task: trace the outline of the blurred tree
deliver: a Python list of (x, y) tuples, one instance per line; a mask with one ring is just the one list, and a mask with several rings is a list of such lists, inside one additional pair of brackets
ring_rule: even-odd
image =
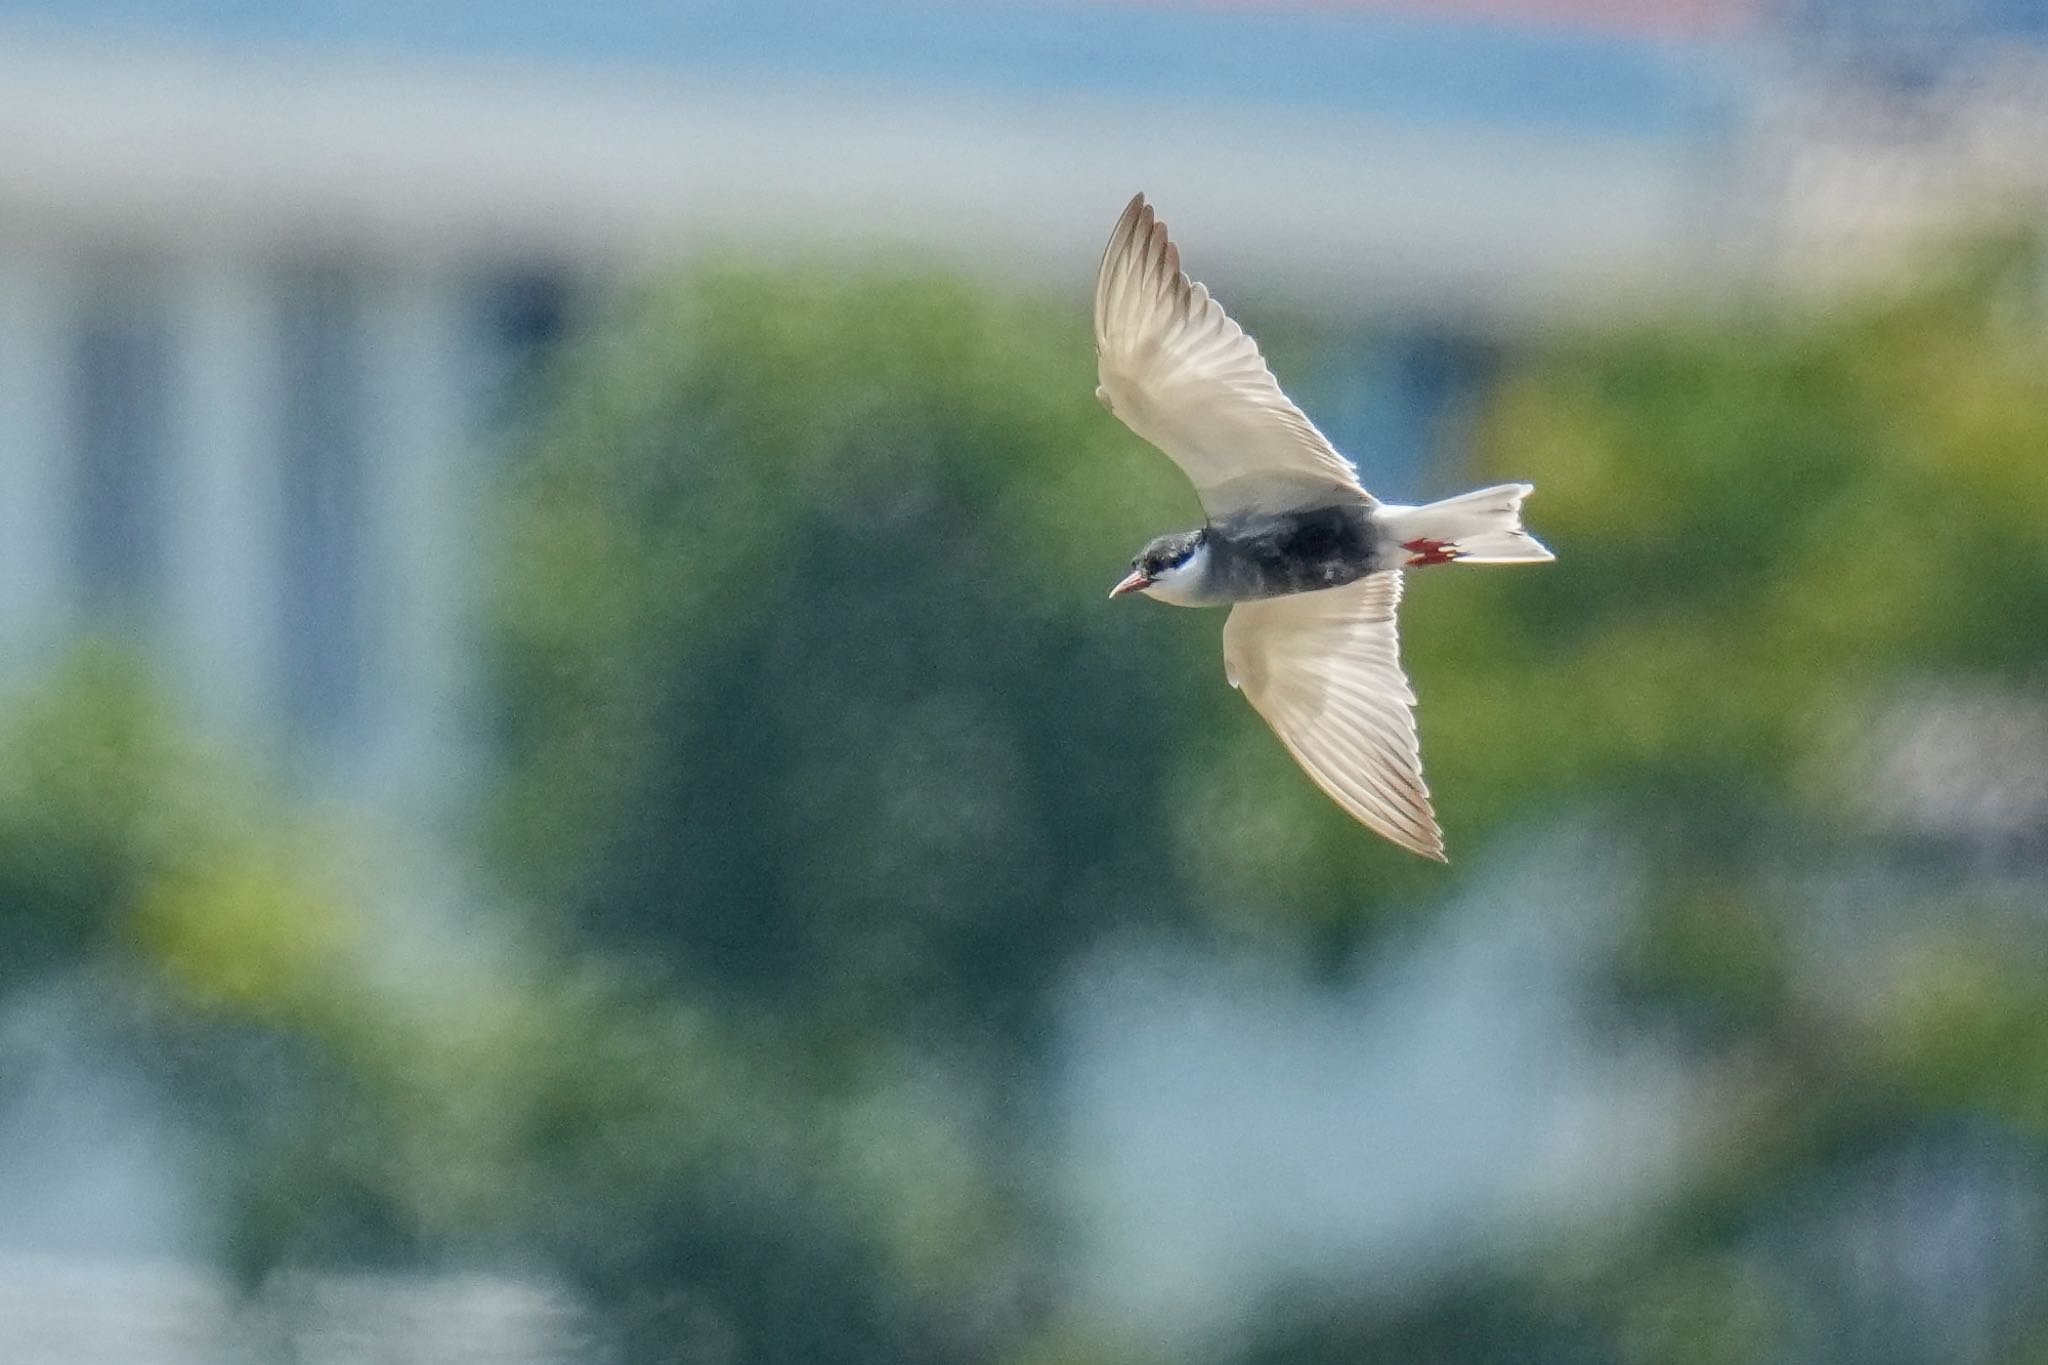
[(319, 1001), (348, 998), (362, 976), (364, 926), (355, 907), (322, 874), (326, 844), (268, 802), (260, 784), (194, 742), (140, 657), (107, 643), (87, 641), (30, 692), (15, 696), (0, 729), (0, 999), (12, 1022), (0, 1064), (0, 1086), (31, 1070), (55, 1034), (108, 1074), (140, 1075), (160, 1102), (162, 1129), (149, 1140), (206, 1150), (217, 1163), (205, 1173), (220, 1216), (179, 1231), (180, 1243), (144, 1247), (154, 1253), (242, 1243), (243, 1211), (263, 1202), (271, 1185), (265, 1133), (282, 1122), (309, 1125), (320, 1112), (321, 1076), (334, 1069), (292, 1035)]
[[(1626, 1227), (1558, 1238), (1400, 1301), (1319, 1289), (1279, 1300), (1242, 1359), (1651, 1362), (2015, 1360), (2048, 1337), (2037, 1296), (2048, 1173), (2040, 835), (1920, 823), (1874, 745), (1932, 692), (2039, 706), (2048, 619), (2048, 361), (2030, 252), (1992, 250), (1912, 291), (1835, 316), (1689, 319), (1546, 346), (1505, 383), (1467, 476), (1534, 478), (1533, 519), (1562, 556), (1552, 570), (1418, 575), (1404, 626), (1433, 781), (1458, 861), (1447, 875), (1368, 838), (1316, 793), (1222, 680), (1215, 617), (1100, 600), (1133, 546), (1198, 514), (1178, 475), (1095, 406), (1082, 317), (929, 279), (709, 271), (653, 299), (631, 326), (571, 357), (532, 455), (511, 470), (495, 640), (505, 737), (494, 859), (534, 918), (470, 906), (493, 946), (396, 964), (390, 916), (345, 875), (354, 836), (276, 816), (258, 786), (195, 756), (135, 668), (88, 652), (0, 731), (0, 991), (38, 971), (113, 969), (131, 1047), (151, 1053), (215, 1148), (224, 1237), (247, 1275), (324, 1260), (545, 1259), (578, 1279), (630, 1360), (1133, 1360), (1135, 1344), (1058, 1319), (1058, 1221), (1040, 1080), (1059, 986), (1076, 957), (1132, 931), (1345, 944), (1391, 913), (1424, 910), (1506, 830), (1591, 819), (1652, 873), (1605, 1004), (1613, 1025), (1675, 1039), (1704, 1080), (1694, 1160), (1671, 1198)], [(1849, 897), (1889, 927), (1854, 968), (1815, 958), (1817, 907)], [(1950, 1211), (1947, 1242), (1919, 1246), (1911, 1199)], [(1987, 858), (2008, 876), (2004, 901), (1959, 871)], [(1927, 1328), (1967, 1312), (1971, 1346)]]
[[(1350, 935), (1372, 904), (1442, 880), (1367, 838), (1317, 794), (1223, 681), (1215, 618), (1102, 600), (1134, 549), (1153, 533), (1200, 519), (1191, 492), (1171, 466), (1092, 403), (1092, 355), (1082, 315), (926, 278), (720, 270), (659, 295), (624, 332), (574, 359), (540, 440), (515, 477), (498, 639), (508, 777), (497, 843), (533, 901), (561, 907), (567, 939), (624, 957), (779, 1048), (792, 1066), (774, 1082), (807, 1112), (884, 1115), (870, 1152), (956, 1132), (968, 1161), (887, 1156), (876, 1205), (911, 1281), (1014, 1303), (1043, 1218), (1038, 1080), (1055, 991), (1071, 964), (1107, 938), (1144, 926), (1288, 936), (1320, 924)], [(640, 1243), (684, 1286), (746, 1249), (651, 1210)], [(787, 1200), (749, 1214), (750, 1238), (789, 1246)], [(764, 1289), (750, 1296), (745, 1340), (763, 1340), (778, 1313)], [(954, 1195), (933, 1180), (950, 1164), (978, 1179)]]
[[(2048, 1078), (2035, 1047), (2048, 1012), (2038, 911), (2048, 867), (2039, 819), (2001, 810), (2000, 744), (2030, 741), (2009, 722), (2048, 710), (2048, 517), (2048, 336), (2040, 325), (2039, 255), (2030, 242), (1963, 250), (1899, 292), (1833, 312), (1678, 319), (1552, 345), (1529, 357), (1496, 396), (1475, 457), (1483, 470), (1533, 479), (1532, 519), (1561, 554), (1556, 572), (1419, 581), (1409, 595), (1406, 639), (1445, 823), (1463, 832), (1541, 810), (1594, 821), (1650, 871), (1632, 936), (1615, 962), (1611, 1025), (1675, 1041), (1703, 1086), (1696, 1159), (1671, 1200), (1628, 1228), (1565, 1237), (1529, 1267), (1456, 1276), (1423, 1304), (1316, 1316), (1276, 1306), (1272, 1329), (1246, 1359), (1933, 1362), (2033, 1359), (2048, 1325), (2036, 1287), (2048, 1264), (2040, 1231), (2048, 1201)], [(1920, 754), (1913, 768), (1891, 751), (1919, 711), (1961, 699), (1973, 752)], [(1846, 902), (1863, 922), (1851, 939), (1830, 928)]]
[(189, 858), (205, 856), (232, 822), (220, 779), (191, 747), (136, 660), (110, 647), (92, 643), (73, 656), (44, 685), (18, 702), (0, 736), (0, 921), (0, 989), (118, 945), (136, 907), (156, 880)]
[[(1172, 468), (1083, 400), (1092, 380), (1079, 319), (929, 281), (776, 276), (714, 272), (658, 300), (626, 334), (584, 356), (518, 485), (501, 630), (510, 768), (501, 845), (575, 941), (603, 944), (792, 1047), (791, 1093), (829, 1108), (901, 1058), (946, 1077), (977, 1128), (988, 1173), (1033, 1169), (1027, 1096), (1052, 990), (1076, 955), (1133, 926), (1355, 934), (1375, 908), (1425, 903), (1443, 879), (1391, 856), (1319, 799), (1219, 680), (1213, 616), (1107, 608), (1097, 598), (1130, 544), (1196, 515)], [(2039, 333), (2013, 325), (2008, 300), (2029, 297), (2030, 254), (1994, 250), (1916, 291), (1838, 316), (1682, 320), (1545, 348), (1503, 386), (1468, 476), (1534, 478), (1533, 518), (1563, 558), (1556, 570), (1420, 576), (1405, 627), (1435, 789), (1461, 865), (1496, 831), (1530, 818), (1606, 818), (1659, 871), (1615, 980), (1620, 1017), (1686, 1030), (1709, 1057), (1751, 1059), (1756, 1084), (1669, 1230), (1623, 1248), (1567, 1311), (1547, 1309), (1540, 1277), (1515, 1290), (1527, 1313), (1475, 1283), (1443, 1311), (1555, 1343), (1559, 1359), (1757, 1359), (1725, 1332), (1720, 1356), (1699, 1355), (1669, 1314), (1721, 1316), (1764, 1344), (1788, 1314), (1740, 1254), (1772, 1190), (1821, 1168), (1873, 1111), (1925, 1112), (1898, 1093), (1914, 1073), (1869, 1062), (1899, 1017), (1844, 1036), (1798, 989), (1783, 869), (1853, 861), (1885, 845), (1863, 787), (1869, 726), (1929, 676), (2029, 686), (2048, 636), (2048, 524), (2010, 514), (2040, 501), (2048, 395)], [(1424, 1315), (1367, 1334), (1455, 1358), (1466, 1330)], [(1980, 1053), (1975, 1074), (2035, 1084)], [(707, 1248), (672, 1253), (682, 1283)], [(1954, 1008), (2009, 1010), (1993, 990)]]
[[(1173, 470), (1089, 402), (1091, 351), (1073, 313), (992, 299), (954, 283), (725, 272), (660, 299), (623, 340), (586, 356), (520, 483), (502, 629), (511, 780), (502, 847), (598, 941), (654, 953), (664, 972), (857, 1043), (879, 1030), (944, 1051), (1006, 1050), (1033, 1036), (1060, 966), (1118, 928), (1213, 915), (1218, 895), (1187, 875), (1184, 843), (1232, 836), (1206, 813), (1272, 795), (1316, 833), (1348, 835), (1277, 756), (1223, 780), (1213, 763), (1258, 725), (1222, 686), (1214, 621), (1101, 602), (1130, 550), (1152, 532), (1199, 516)], [(1316, 872), (1305, 899), (1337, 890)], [(1400, 885), (1416, 873), (1381, 856)]]

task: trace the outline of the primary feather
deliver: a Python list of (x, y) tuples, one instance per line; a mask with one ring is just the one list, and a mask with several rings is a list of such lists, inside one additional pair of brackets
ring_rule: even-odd
[(1279, 511), (1345, 496), (1370, 501), (1353, 468), (1281, 389), (1255, 343), (1201, 284), (1189, 281), (1164, 224), (1141, 194), (1133, 198), (1114, 229), (1099, 269), (1095, 300), (1095, 326), (1101, 401), (1132, 430), (1171, 457), (1193, 483), (1211, 520), (1257, 511)]

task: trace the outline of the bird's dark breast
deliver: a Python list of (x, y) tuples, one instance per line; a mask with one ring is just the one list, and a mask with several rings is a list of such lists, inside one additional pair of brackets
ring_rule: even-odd
[(1214, 576), (1233, 600), (1250, 600), (1319, 590), (1348, 584), (1376, 570), (1377, 539), (1369, 505), (1353, 504), (1307, 509), (1283, 514), (1237, 519), (1212, 526), (1208, 540)]

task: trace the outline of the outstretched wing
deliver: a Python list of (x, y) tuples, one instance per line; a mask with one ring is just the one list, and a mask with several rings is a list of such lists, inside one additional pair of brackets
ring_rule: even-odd
[(1302, 768), (1338, 804), (1377, 833), (1423, 856), (1445, 861), (1444, 846), (1423, 779), (1412, 709), (1415, 699), (1399, 664), (1396, 613), (1402, 590), (1402, 574), (1386, 570), (1343, 587), (1239, 604), (1232, 611), (1222, 632), (1227, 676), (1267, 721)]
[(1097, 396), (1131, 429), (1171, 457), (1190, 478), (1212, 520), (1250, 511), (1282, 511), (1347, 497), (1368, 499), (1354, 469), (1282, 391), (1255, 343), (1202, 286), (1182, 274), (1178, 251), (1142, 194), (1133, 198), (1113, 231), (1099, 270), (1094, 309), (1100, 384)]

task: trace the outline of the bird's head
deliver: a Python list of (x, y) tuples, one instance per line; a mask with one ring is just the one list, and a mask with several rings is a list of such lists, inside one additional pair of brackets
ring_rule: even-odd
[(1163, 535), (1148, 543), (1133, 560), (1131, 572), (1111, 589), (1109, 596), (1114, 598), (1138, 591), (1171, 602), (1184, 602), (1194, 599), (1206, 559), (1206, 530), (1194, 530)]

